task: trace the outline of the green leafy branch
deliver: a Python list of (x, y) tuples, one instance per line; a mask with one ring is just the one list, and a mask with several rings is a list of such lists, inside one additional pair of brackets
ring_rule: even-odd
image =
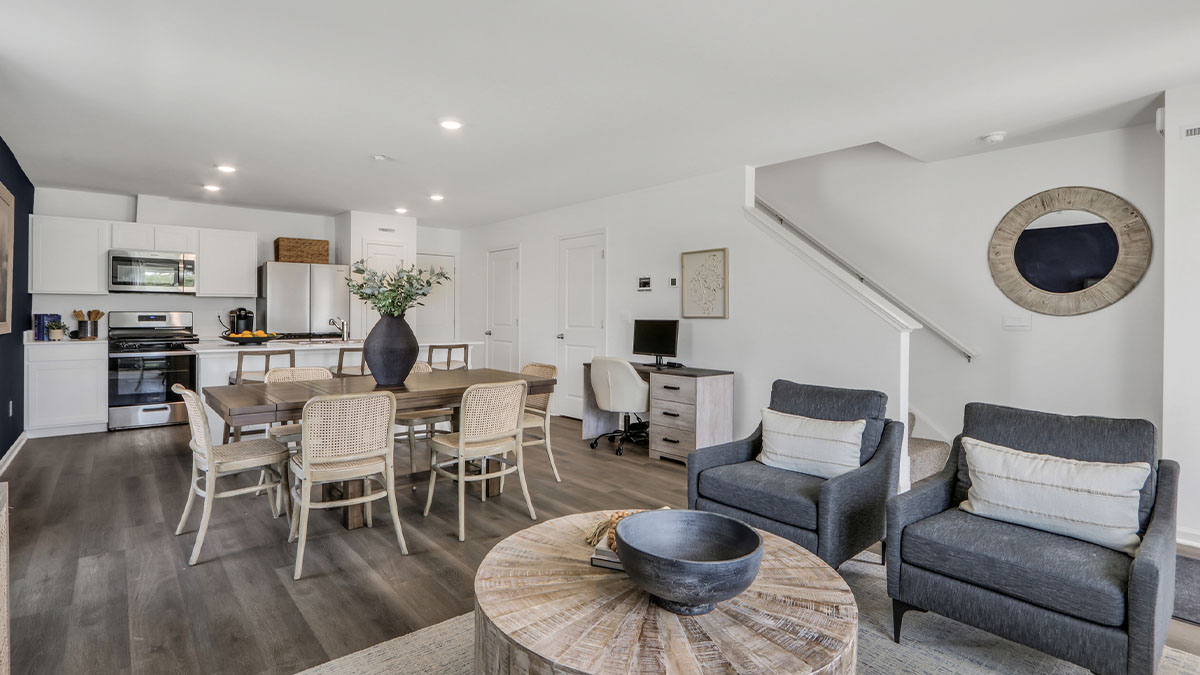
[(397, 317), (403, 317), (408, 310), (417, 306), (423, 306), (422, 300), (430, 294), (434, 286), (451, 279), (444, 269), (422, 269), (413, 264), (407, 268), (399, 265), (393, 272), (372, 270), (366, 266), (366, 259), (361, 259), (352, 264), (353, 275), (346, 278), (348, 287), (353, 294), (367, 303), (381, 315)]

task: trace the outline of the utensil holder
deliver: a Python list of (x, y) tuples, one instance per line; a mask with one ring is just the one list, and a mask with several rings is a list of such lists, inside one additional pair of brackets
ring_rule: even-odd
[(98, 339), (98, 321), (90, 320), (86, 320), (78, 322), (78, 340), (94, 340)]

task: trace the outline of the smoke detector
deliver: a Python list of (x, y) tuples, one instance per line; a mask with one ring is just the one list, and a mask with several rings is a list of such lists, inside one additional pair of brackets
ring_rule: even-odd
[(1007, 134), (1003, 131), (995, 131), (986, 134), (981, 137), (982, 141), (989, 144), (994, 144), (1002, 142), (1005, 140)]

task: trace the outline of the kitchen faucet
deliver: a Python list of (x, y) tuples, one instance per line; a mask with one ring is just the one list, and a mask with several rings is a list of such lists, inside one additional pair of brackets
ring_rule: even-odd
[(341, 335), (341, 340), (344, 342), (348, 340), (347, 322), (339, 317), (328, 320), (330, 325), (338, 329)]

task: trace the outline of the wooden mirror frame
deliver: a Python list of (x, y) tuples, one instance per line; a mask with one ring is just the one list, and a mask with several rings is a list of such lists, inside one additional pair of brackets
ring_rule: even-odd
[[(1125, 199), (1101, 189), (1076, 186), (1066, 186), (1043, 191), (1024, 200), (1015, 206), (1001, 219), (992, 236), (988, 251), (988, 263), (994, 283), (1007, 297), (1020, 306), (1038, 313), (1057, 316), (1072, 316), (1096, 311), (1117, 302), (1133, 290), (1145, 274), (1152, 258), (1152, 241), (1150, 229), (1140, 211)], [(1043, 290), (1029, 283), (1018, 270), (1014, 255), (1017, 239), (1026, 228), (1041, 216), (1064, 209), (1089, 212), (1106, 221), (1116, 234), (1119, 248), (1114, 266), (1100, 282), (1081, 291), (1058, 293)]]

